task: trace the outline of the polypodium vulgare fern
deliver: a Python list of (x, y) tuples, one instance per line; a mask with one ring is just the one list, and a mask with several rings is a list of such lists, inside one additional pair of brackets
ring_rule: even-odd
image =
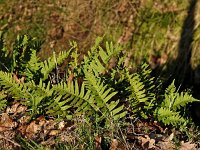
[(5, 65), (9, 64), (9, 61), (8, 52), (5, 46), (4, 35), (3, 37), (4, 34), (1, 30), (0, 33), (0, 70), (8, 71), (8, 67)]
[[(100, 45), (102, 38), (97, 38), (95, 44), (81, 62), (78, 61), (79, 55), (77, 49), (77, 44), (74, 42), (71, 43), (71, 49), (68, 51), (61, 52), (57, 55), (53, 52), (53, 56), (42, 62), (37, 55), (37, 52), (39, 44), (35, 43), (33, 39), (30, 39), (26, 36), (18, 37), (17, 41), (14, 46), (13, 53), (8, 56), (1, 34), (0, 39), (0, 64), (0, 88), (2, 92), (0, 92), (0, 108), (6, 107), (5, 95), (9, 95), (14, 100), (18, 100), (29, 107), (33, 115), (42, 114), (57, 116), (67, 118), (69, 119), (81, 115), (91, 118), (95, 116), (100, 121), (112, 119), (117, 120), (126, 116), (128, 114), (137, 117), (146, 118), (153, 116), (166, 125), (171, 124), (175, 126), (186, 122), (186, 120), (181, 113), (181, 108), (186, 106), (189, 102), (198, 101), (189, 94), (187, 92), (179, 94), (173, 84), (168, 87), (165, 92), (164, 99), (158, 99), (158, 92), (161, 88), (156, 85), (155, 79), (151, 75), (151, 71), (147, 64), (143, 64), (139, 72), (132, 73), (125, 67), (124, 63), (125, 59), (120, 46), (107, 42), (104, 49)], [(53, 84), (48, 80), (49, 75), (63, 63), (65, 59), (70, 57), (71, 62), (70, 62), (65, 66), (66, 70), (66, 78), (60, 78)], [(6, 59), (12, 59), (10, 63), (6, 63)]]
[(17, 82), (15, 78), (13, 78), (12, 74), (1, 71), (0, 72), (0, 88), (4, 91), (15, 100), (17, 100), (26, 105), (29, 106), (31, 111), (32, 111), (33, 115), (35, 115), (40, 112), (42, 111), (42, 105), (48, 98), (47, 102), (48, 101), (51, 99), (53, 92), (50, 87), (50, 84), (47, 85), (40, 80), (40, 82), (38, 85), (33, 81), (25, 83), (21, 83)]
[(43, 80), (45, 80), (49, 77), (48, 76), (52, 71), (54, 69), (59, 66), (56, 65), (59, 65), (63, 63), (66, 58), (68, 58), (71, 52), (77, 45), (73, 45), (68, 51), (61, 51), (58, 55), (57, 57), (55, 53), (53, 53), (53, 56), (48, 58), (48, 60), (46, 60), (42, 63), (40, 63), (41, 71), (41, 72), (43, 76)]
[(2, 91), (0, 93), (0, 110), (3, 110), (7, 105), (7, 100), (6, 99), (7, 95)]
[(188, 92), (184, 92), (178, 93), (178, 92), (174, 84), (174, 80), (165, 91), (164, 99), (160, 106), (159, 105), (155, 111), (155, 115), (158, 119), (158, 120), (162, 122), (166, 125), (170, 125), (170, 124), (177, 127), (180, 126), (186, 125), (188, 122), (188, 120), (181, 115), (181, 108), (187, 107), (185, 106), (189, 103), (191, 103), (197, 101), (199, 101), (191, 96)]
[(7, 73), (2, 71), (0, 71), (0, 87), (6, 91), (6, 93), (11, 94), (13, 98), (17, 99), (15, 100), (25, 99), (23, 98), (28, 98), (30, 97), (28, 93), (28, 89), (24, 84), (20, 84), (16, 82), (16, 81), (13, 77), (11, 73)]
[(64, 82), (62, 82), (58, 84), (53, 86), (53, 89), (58, 97), (58, 98), (51, 102), (51, 103), (47, 108), (47, 113), (49, 113), (53, 115), (57, 115), (69, 118), (71, 118), (73, 113), (72, 111), (70, 112), (69, 108), (71, 108), (75, 109), (75, 113), (73, 114), (77, 115), (81, 113), (78, 112), (88, 112), (88, 114), (94, 113), (94, 112), (98, 110), (98, 109), (94, 103), (94, 101), (92, 97), (91, 96), (91, 92), (85, 90), (85, 86), (84, 83), (82, 84), (80, 90), (77, 81), (74, 82), (76, 83), (72, 82), (67, 84)]
[(53, 101), (52, 102), (47, 108), (48, 109), (47, 113), (58, 115), (70, 118), (70, 114), (72, 114), (73, 113), (69, 111), (69, 108), (73, 108), (75, 110), (74, 115), (79, 115), (84, 113), (88, 116), (92, 115), (96, 113), (99, 113), (102, 118), (105, 118), (109, 116), (115, 119), (119, 119), (125, 115), (125, 111), (123, 110), (123, 106), (118, 107), (119, 100), (117, 101), (110, 101), (116, 93), (111, 91), (111, 90), (98, 79), (88, 73), (86, 76), (87, 76), (80, 87), (78, 85), (77, 81), (73, 82), (71, 82), (67, 84), (63, 82), (53, 86), (53, 90), (59, 95), (57, 99)]
[(139, 73), (130, 74), (127, 70), (126, 74), (127, 80), (129, 84), (129, 85), (127, 88), (127, 89), (130, 93), (128, 97), (128, 100), (130, 104), (132, 107), (132, 112), (136, 115), (143, 116), (141, 117), (147, 118), (148, 114), (150, 115), (151, 110), (155, 104), (156, 98), (156, 93), (153, 92), (153, 91), (155, 87), (155, 83), (154, 78), (150, 76), (151, 71), (152, 70), (148, 69), (147, 64), (143, 64)]
[(124, 110), (124, 106), (123, 105), (119, 106), (119, 99), (113, 99), (113, 97), (118, 93), (116, 92), (115, 92), (101, 81), (101, 78), (99, 78), (95, 76), (93, 71), (91, 70), (87, 70), (87, 71), (85, 74), (85, 80), (87, 89), (90, 90), (95, 101), (95, 103), (100, 110), (103, 116), (112, 116), (112, 118), (117, 119), (121, 118), (125, 116), (127, 112)]

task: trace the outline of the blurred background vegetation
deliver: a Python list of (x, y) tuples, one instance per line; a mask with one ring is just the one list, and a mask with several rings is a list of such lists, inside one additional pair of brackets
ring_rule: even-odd
[(128, 51), (127, 58), (130, 60), (133, 67), (144, 61), (148, 62), (153, 69), (158, 68), (164, 75), (166, 79), (177, 78), (180, 84), (187, 80), (198, 85), (200, 84), (200, 73), (199, 69), (200, 61), (200, 3), (196, 0), (36, 0), (0, 0), (0, 30), (5, 31), (7, 45), (11, 48), (13, 41), (18, 34), (27, 34), (40, 40), (44, 41), (42, 48), (39, 54), (43, 60), (52, 54), (52, 47), (57, 52), (69, 48), (69, 41), (74, 40), (78, 42), (80, 53), (85, 53), (94, 42), (97, 36), (104, 36), (106, 41), (107, 40), (123, 45), (124, 51)]

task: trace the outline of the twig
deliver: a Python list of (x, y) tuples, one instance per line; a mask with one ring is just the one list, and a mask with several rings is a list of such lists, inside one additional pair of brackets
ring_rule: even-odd
[(56, 67), (56, 73), (55, 71), (56, 75), (56, 79), (55, 79), (58, 84), (59, 80), (59, 78), (58, 80), (59, 77), (58, 73), (59, 73), (58, 65), (56, 57), (56, 53), (55, 53), (54, 49), (52, 49), (53, 53), (53, 55)]
[(0, 62), (1, 65), (8, 71), (10, 70), (3, 64), (5, 63)]
[(7, 138), (2, 135), (0, 135), (0, 139), (3, 139), (10, 142), (11, 143), (16, 146), (21, 147), (19, 144)]

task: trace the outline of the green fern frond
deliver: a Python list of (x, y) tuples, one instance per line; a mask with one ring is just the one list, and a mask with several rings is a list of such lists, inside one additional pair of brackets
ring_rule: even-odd
[(86, 65), (89, 64), (93, 59), (94, 57), (94, 55), (95, 57), (98, 52), (98, 48), (100, 44), (103, 40), (103, 37), (97, 37), (95, 41), (95, 43), (93, 47), (92, 47), (90, 51), (88, 51), (88, 56), (85, 56), (84, 61), (84, 62)]
[(6, 95), (1, 91), (0, 92), (0, 110), (3, 110), (7, 105), (7, 100), (5, 98), (8, 96)]
[(151, 107), (151, 102), (150, 104), (151, 99), (149, 99), (149, 98), (146, 94), (145, 86), (138, 75), (137, 74), (131, 75), (128, 73), (126, 74), (129, 84), (130, 82), (130, 84), (127, 89), (130, 93), (129, 97), (128, 98), (128, 102), (129, 100), (131, 107), (132, 105), (132, 110), (134, 114), (134, 115), (138, 114), (143, 117), (146, 118), (147, 118), (147, 115), (145, 115), (144, 111), (150, 109)]
[(192, 97), (189, 93), (185, 92), (178, 93), (174, 84), (175, 81), (173, 81), (168, 87), (165, 92), (165, 98), (164, 100), (158, 108), (158, 113), (156, 114), (157, 118), (165, 124), (171, 124), (175, 126), (181, 125), (179, 124), (182, 123), (187, 123), (187, 120), (182, 116), (180, 116), (181, 108), (181, 107), (184, 108), (189, 103), (191, 103), (198, 100)]
[(107, 41), (106, 44), (106, 48), (105, 50), (100, 46), (99, 45), (98, 49), (94, 49), (92, 52), (88, 52), (88, 56), (87, 57), (85, 56), (84, 60), (85, 64), (84, 68), (92, 68), (96, 76), (100, 75), (101, 73), (108, 69), (107, 67), (111, 58), (116, 57), (118, 57), (122, 49), (120, 46), (116, 45), (114, 46), (112, 42), (108, 43)]
[(53, 92), (50, 88), (50, 84), (46, 85), (44, 85), (41, 81), (39, 85), (36, 85), (34, 81), (33, 81), (26, 83), (17, 83), (14, 78), (13, 78), (11, 73), (7, 73), (0, 71), (0, 87), (4, 89), (10, 96), (16, 100), (20, 100), (21, 102), (22, 103), (28, 106), (29, 106), (33, 113), (32, 115), (37, 115), (42, 107), (41, 102), (44, 101), (45, 98), (50, 98)]
[(184, 118), (180, 116), (178, 112), (171, 111), (170, 109), (166, 108), (160, 108), (158, 111), (158, 120), (162, 122), (166, 125), (171, 125), (169, 124), (176, 126), (180, 125), (178, 126), (180, 126), (184, 124), (186, 122), (187, 122)]
[(172, 110), (176, 111), (180, 109), (181, 107), (185, 107), (188, 103), (193, 103), (191, 102), (199, 101), (191, 96), (193, 95), (191, 95), (187, 92), (181, 92), (180, 94), (178, 93), (174, 84), (174, 80), (170, 86), (166, 89), (165, 94), (165, 100), (162, 105), (164, 107), (168, 107)]
[(41, 78), (40, 81), (38, 85), (33, 81), (33, 80), (27, 83), (26, 86), (30, 89), (32, 90), (30, 91), (36, 91), (34, 92), (38, 93), (38, 95), (44, 96), (48, 96), (46, 97), (52, 96), (53, 92), (52, 88), (51, 87), (50, 80), (47, 84), (46, 86), (46, 83), (43, 82)]
[(130, 94), (129, 95), (128, 100), (130, 103), (132, 107), (132, 112), (141, 116), (147, 119), (148, 113), (151, 113), (151, 111), (155, 106), (156, 108), (156, 89), (160, 87), (156, 87), (155, 89), (155, 82), (154, 77), (151, 77), (151, 69), (149, 69), (149, 67), (145, 62), (141, 67), (139, 72), (138, 73), (130, 74), (128, 70), (126, 70), (126, 77), (129, 84), (127, 88)]
[(33, 80), (27, 83), (25, 83), (26, 86), (29, 90), (28, 95), (29, 93), (30, 97), (26, 102), (26, 106), (27, 104), (30, 108), (30, 111), (31, 109), (33, 115), (39, 114), (43, 112), (44, 112), (44, 108), (48, 106), (54, 98), (53, 90), (51, 86), (50, 81), (47, 84), (42, 81), (42, 79), (41, 78), (39, 84), (36, 84)]
[(137, 103), (144, 103), (148, 101), (148, 98), (145, 93), (147, 91), (143, 88), (145, 87), (139, 76), (136, 74), (133, 75), (127, 74), (128, 79), (130, 82), (130, 86), (128, 88), (131, 92), (130, 98), (133, 99), (135, 99), (133, 100)]
[(47, 110), (47, 114), (51, 114), (50, 115), (62, 117), (70, 119), (72, 118), (72, 115), (68, 109), (72, 107), (73, 106), (67, 105), (66, 106), (67, 101), (63, 101), (62, 99), (62, 95), (61, 95), (57, 97), (56, 97), (50, 105), (46, 108)]
[(30, 61), (31, 57), (34, 52), (38, 52), (40, 48), (41, 44), (42, 43), (37, 41), (33, 38), (31, 38), (26, 35), (22, 36), (17, 36), (17, 38), (13, 46), (13, 49), (11, 57), (12, 58), (11, 61), (12, 62), (10, 68), (11, 68), (11, 72), (16, 71), (23, 75), (23, 74), (27, 67), (28, 62)]
[[(94, 104), (94, 100), (91, 96), (91, 92), (85, 90), (85, 86), (84, 83), (82, 84), (80, 90), (77, 81), (75, 81), (75, 85), (72, 81), (68, 84), (62, 82), (54, 86), (53, 85), (53, 89), (57, 95), (61, 95), (63, 97), (58, 100), (57, 98), (57, 101), (53, 101), (51, 105), (48, 108), (49, 112), (51, 113), (53, 112), (58, 113), (60, 113), (56, 111), (65, 111), (70, 108), (72, 107), (75, 111), (76, 112), (75, 115), (77, 115), (81, 113), (86, 113), (86, 111), (88, 115), (90, 115), (98, 110), (97, 106)], [(60, 107), (59, 108), (59, 109), (56, 108)]]
[(26, 86), (24, 84), (20, 84), (16, 82), (13, 78), (11, 73), (7, 73), (2, 71), (0, 71), (0, 87), (1, 87), (7, 92), (13, 96), (13, 98), (20, 100), (21, 99), (25, 99), (23, 98), (27, 99), (31, 97), (30, 96), (28, 93), (28, 90)]
[(87, 70), (89, 71), (85, 72), (85, 79), (86, 85), (88, 90), (91, 91), (92, 95), (95, 100), (95, 102), (97, 106), (100, 110), (104, 117), (107, 116), (111, 116), (115, 119), (118, 119), (125, 116), (126, 115), (126, 111), (123, 110), (123, 105), (119, 106), (119, 100), (112, 100), (113, 98), (117, 93), (118, 92), (113, 92), (113, 89), (109, 88), (108, 87), (108, 86), (103, 83), (100, 78), (96, 77), (92, 71), (93, 70)]
[(198, 102), (200, 101), (194, 98), (189, 94), (186, 92), (187, 93), (181, 92), (177, 98), (176, 99), (173, 105), (173, 109), (174, 111), (178, 110), (182, 107), (184, 107), (189, 103), (196, 102), (194, 101)]
[(106, 50), (105, 50), (101, 47), (99, 45), (99, 55), (102, 60), (104, 64), (107, 64), (112, 57), (117, 56), (118, 56), (122, 49), (121, 47), (117, 45), (115, 47), (112, 42), (108, 43), (107, 41), (106, 43)]
[(30, 59), (27, 63), (27, 65), (26, 69), (25, 69), (23, 74), (26, 76), (26, 80), (28, 81), (32, 80), (36, 80), (35, 81), (39, 79), (41, 74), (40, 73), (40, 61), (38, 57), (37, 56), (36, 51), (33, 51), (30, 57)]
[(4, 71), (8, 71), (9, 70), (10, 62), (8, 57), (8, 53), (9, 53), (5, 46), (4, 36), (4, 32), (0, 31), (0, 70)]
[(64, 61), (69, 55), (74, 47), (71, 48), (71, 49), (66, 52), (67, 51), (61, 51), (58, 55), (57, 57), (53, 56), (49, 58), (42, 63), (41, 62), (40, 68), (41, 66), (41, 72), (43, 76), (43, 80), (46, 80), (48, 77), (49, 73), (51, 73), (53, 69), (55, 69), (57, 64), (58, 65), (59, 65), (63, 63)]

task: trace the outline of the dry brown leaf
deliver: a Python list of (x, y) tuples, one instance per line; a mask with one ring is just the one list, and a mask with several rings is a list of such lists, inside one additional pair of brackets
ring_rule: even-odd
[(40, 127), (37, 123), (36, 125), (36, 121), (33, 121), (27, 126), (26, 131), (26, 136), (30, 138), (34, 135), (40, 130)]
[(29, 121), (31, 117), (29, 116), (24, 116), (26, 115), (22, 116), (19, 120), (20, 124), (22, 124), (22, 125), (27, 123)]
[(159, 129), (162, 134), (164, 131), (164, 129), (159, 125), (157, 121), (155, 121), (154, 120), (153, 125)]
[(95, 139), (95, 143), (94, 150), (102, 150), (101, 146), (102, 138), (101, 136), (96, 136)]
[(159, 141), (157, 145), (161, 148), (159, 149), (166, 150), (170, 150), (175, 148), (175, 146), (171, 141), (173, 140), (174, 136), (174, 134), (176, 133), (172, 132), (169, 137), (168, 137), (163, 141)]
[(186, 142), (182, 141), (181, 144), (181, 146), (179, 150), (196, 150), (196, 144), (193, 143), (193, 144), (190, 142)]
[(26, 133), (26, 130), (28, 125), (20, 125), (17, 130), (18, 131), (23, 135), (27, 134)]
[(24, 113), (27, 109), (27, 107), (22, 105), (19, 105), (17, 108), (16, 113), (15, 111), (15, 115), (17, 113)]
[(6, 113), (11, 114), (9, 113), (13, 113), (14, 114), (17, 110), (17, 109), (20, 104), (21, 103), (18, 102), (14, 103), (10, 108), (9, 106), (6, 110)]
[(117, 11), (121, 13), (125, 11), (127, 9), (128, 1), (124, 0), (122, 2), (121, 0), (117, 9)]
[(40, 126), (43, 126), (46, 122), (46, 120), (44, 116), (39, 116), (41, 117), (37, 118), (37, 121)]
[(117, 150), (118, 144), (118, 143), (117, 139), (113, 139), (111, 143), (110, 150)]
[(22, 105), (18, 102), (15, 103), (14, 102), (12, 106), (7, 108), (6, 111), (6, 113), (10, 114), (14, 114), (14, 116), (18, 113), (22, 113), (26, 111), (27, 109), (27, 107), (23, 105)]
[(51, 130), (48, 134), (48, 135), (53, 136), (58, 135), (60, 132), (60, 130)]
[(167, 139), (168, 141), (172, 141), (174, 137), (174, 133), (173, 131)]
[(17, 126), (17, 122), (15, 122), (9, 117), (7, 113), (2, 113), (1, 116), (0, 127), (0, 131), (4, 131), (9, 130)]
[(24, 83), (25, 77), (23, 77), (19, 79), (17, 76), (18, 75), (14, 73), (13, 76), (14, 80), (19, 84)]
[(137, 138), (141, 141), (142, 147), (142, 148), (146, 150), (149, 149), (155, 148), (155, 139), (149, 139), (151, 138), (147, 135), (145, 135), (145, 137), (140, 136), (140, 137)]
[(44, 129), (49, 130), (55, 129), (57, 127), (55, 127), (57, 123), (53, 120), (46, 120), (46, 123), (44, 125)]
[(175, 148), (175, 147), (172, 143), (172, 142), (167, 140), (165, 141), (161, 141), (156, 145), (158, 145), (160, 149), (165, 150), (171, 150)]

